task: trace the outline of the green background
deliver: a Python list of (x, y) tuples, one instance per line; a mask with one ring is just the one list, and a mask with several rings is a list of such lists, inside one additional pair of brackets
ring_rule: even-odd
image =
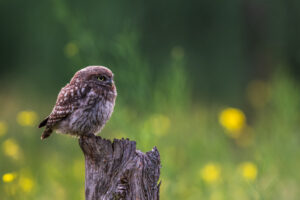
[[(277, 199), (294, 200), (300, 197), (300, 152), (299, 148), (300, 100), (299, 80), (300, 74), (300, 1), (260, 1), (256, 0), (207, 1), (97, 1), (61, 0), (39, 1), (35, 0), (21, 1), (0, 0), (0, 50), (1, 54), (0, 77), (0, 121), (6, 124), (7, 129), (0, 137), (0, 173), (1, 179), (7, 173), (18, 174), (12, 182), (0, 181), (0, 199), (84, 199), (84, 160), (76, 138), (55, 134), (45, 141), (39, 141), (42, 130), (36, 129), (37, 123), (50, 113), (59, 91), (71, 78), (76, 71), (88, 65), (104, 65), (114, 71), (118, 94), (114, 115), (100, 135), (106, 138), (129, 138), (137, 141), (137, 147), (143, 151), (148, 151), (156, 145), (161, 153), (162, 171), (161, 199)], [(229, 107), (239, 108), (246, 115), (246, 130), (239, 139), (230, 137), (219, 123), (219, 115), (222, 110)], [(207, 183), (201, 176), (201, 170), (209, 163), (213, 163), (221, 168), (217, 183)], [(257, 168), (257, 175), (254, 181), (244, 180), (238, 169), (242, 162), (252, 162)], [(16, 119), (19, 112), (26, 110), (34, 111), (38, 119), (30, 126), (21, 126)], [(15, 159), (5, 153), (6, 140), (13, 140), (18, 147), (19, 158)], [(30, 178), (33, 187), (27, 191), (20, 186), (23, 175)]]

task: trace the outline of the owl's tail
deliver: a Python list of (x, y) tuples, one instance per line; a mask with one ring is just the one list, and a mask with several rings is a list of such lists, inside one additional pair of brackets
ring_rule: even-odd
[(49, 121), (49, 116), (43, 120), (39, 125), (38, 128), (40, 128), (47, 125), (48, 119)]
[(47, 127), (46, 128), (41, 136), (41, 140), (42, 140), (50, 136), (51, 135), (53, 130), (51, 128)]

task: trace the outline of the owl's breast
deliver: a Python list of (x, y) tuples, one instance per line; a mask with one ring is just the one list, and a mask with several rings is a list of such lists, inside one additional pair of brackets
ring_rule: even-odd
[(115, 102), (115, 98), (111, 99), (104, 96), (97, 96), (91, 95), (86, 98), (81, 100), (80, 105), (73, 113), (56, 128), (57, 132), (65, 133), (73, 135), (95, 134), (101, 131), (104, 126), (111, 116), (114, 108)]
[(99, 132), (110, 118), (112, 114), (114, 107), (114, 101), (111, 101), (102, 99), (102, 100), (99, 101), (95, 107), (96, 107), (96, 112), (94, 112), (94, 115), (96, 115), (92, 117), (94, 120), (95, 125), (97, 126), (95, 131), (96, 133)]

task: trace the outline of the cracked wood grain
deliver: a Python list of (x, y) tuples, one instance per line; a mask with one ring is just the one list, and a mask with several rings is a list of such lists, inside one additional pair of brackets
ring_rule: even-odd
[(125, 139), (120, 140), (116, 139), (112, 142), (92, 134), (90, 135), (81, 137), (79, 140), (79, 144), (85, 156), (85, 192), (86, 200), (159, 200), (159, 191), (160, 183), (158, 183), (160, 172), (160, 154), (155, 146), (151, 151), (144, 153), (136, 149), (136, 142)]

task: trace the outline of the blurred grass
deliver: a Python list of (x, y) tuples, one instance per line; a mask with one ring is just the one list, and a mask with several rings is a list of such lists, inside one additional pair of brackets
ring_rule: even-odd
[[(118, 90), (117, 104), (113, 116), (100, 135), (106, 138), (129, 138), (137, 141), (137, 148), (145, 152), (157, 145), (161, 155), (161, 199), (214, 200), (232, 200), (273, 199), (296, 200), (300, 195), (300, 136), (299, 132), (300, 116), (300, 85), (281, 67), (276, 71), (270, 70), (283, 60), (298, 63), (297, 32), (289, 28), (298, 25), (296, 18), (298, 5), (292, 6), (293, 12), (285, 12), (286, 6), (264, 6), (254, 3), (249, 5), (250, 11), (245, 11), (239, 2), (225, 2), (218, 4), (211, 2), (199, 2), (198, 7), (178, 1), (162, 5), (137, 3), (130, 4), (126, 2), (118, 4), (110, 1), (87, 3), (54, 0), (50, 2), (38, 3), (3, 2), (3, 65), (0, 83), (0, 200), (20, 200), (84, 199), (84, 159), (76, 139), (63, 135), (54, 135), (45, 141), (39, 141), (42, 130), (36, 129), (37, 125), (51, 110), (59, 89), (67, 83), (76, 70), (87, 65), (101, 64), (111, 68), (114, 73)], [(271, 24), (264, 22), (264, 14), (259, 18), (261, 22), (256, 27), (257, 13), (272, 13)], [(262, 76), (250, 76), (248, 72), (258, 73)], [(186, 13), (177, 14), (176, 9)], [(5, 16), (11, 16), (11, 20), (6, 20)], [(297, 64), (290, 65), (296, 69)], [(288, 26), (285, 21), (294, 25)]]
[[(253, 82), (249, 83), (253, 90), (245, 88), (245, 107), (240, 108), (230, 105), (191, 103), (190, 93), (182, 87), (172, 88), (187, 83), (180, 66), (175, 66), (171, 62), (170, 71), (171, 76), (165, 79), (166, 83), (159, 82), (162, 86), (158, 85), (153, 97), (144, 102), (144, 106), (149, 106), (152, 110), (141, 111), (124, 103), (121, 90), (115, 111), (111, 120), (100, 136), (112, 139), (126, 137), (137, 141), (137, 147), (144, 151), (149, 151), (153, 146), (157, 146), (161, 154), (162, 168), (161, 178), (162, 182), (161, 191), (161, 199), (210, 199), (214, 200), (229, 199), (281, 199), (290, 200), (299, 198), (300, 177), (299, 172), (300, 162), (299, 139), (299, 109), (300, 105), (299, 86), (284, 73), (278, 72), (268, 81), (260, 81), (259, 88), (253, 88)], [(0, 127), (0, 143), (1, 147), (0, 156), (0, 173), (1, 177), (0, 188), (1, 199), (84, 199), (84, 159), (76, 139), (62, 135), (54, 135), (46, 141), (41, 142), (39, 138), (42, 131), (36, 128), (37, 122), (43, 118), (51, 109), (52, 101), (41, 102), (42, 105), (30, 104), (23, 104), (14, 99), (22, 99), (22, 96), (6, 96), (2, 109)], [(222, 113), (230, 106), (244, 114), (245, 120), (239, 121), (239, 112), (230, 112), (234, 124), (236, 119), (240, 124), (238, 129), (239, 133), (233, 137), (227, 133), (233, 130), (220, 123), (219, 119)], [(264, 102), (258, 108), (248, 96), (257, 95), (263, 88), (268, 88)], [(11, 106), (18, 108), (9, 112)]]

